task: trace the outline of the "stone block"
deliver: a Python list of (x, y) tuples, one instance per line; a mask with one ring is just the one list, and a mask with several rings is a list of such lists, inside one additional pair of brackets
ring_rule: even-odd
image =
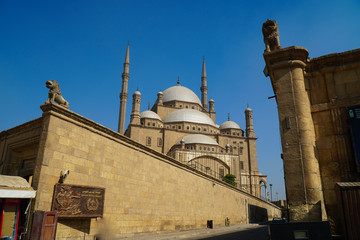
[(287, 198), (288, 202), (295, 206), (298, 205), (305, 204), (306, 202), (305, 191), (303, 187), (299, 188), (288, 188), (287, 191)]
[[(319, 151), (322, 150), (329, 151), (331, 149), (335, 146), (334, 140), (332, 136), (321, 136), (317, 138), (316, 143), (317, 148)], [(324, 151), (322, 151), (323, 154)]]
[(311, 96), (311, 104), (316, 104), (328, 102), (328, 100), (327, 91), (324, 91), (325, 88), (326, 90), (326, 82), (322, 75), (321, 76), (315, 77), (313, 78), (309, 81), (311, 90), (310, 92)]
[(286, 163), (284, 167), (284, 171), (286, 177), (287, 175), (290, 179), (291, 176), (294, 176), (302, 173), (303, 171), (303, 167), (300, 159), (294, 160), (287, 160), (285, 161)]
[(323, 192), (321, 190), (321, 184), (318, 189), (312, 189), (308, 188), (306, 189), (307, 199), (307, 204), (316, 204), (322, 200), (323, 198)]
[(345, 86), (347, 95), (349, 96), (347, 97), (356, 97), (360, 96), (360, 81), (359, 79), (356, 83), (356, 81), (348, 83)]
[(308, 221), (308, 217), (307, 219), (308, 213), (308, 206), (304, 204), (299, 204), (293, 205), (289, 203), (289, 216), (292, 222), (297, 222)]

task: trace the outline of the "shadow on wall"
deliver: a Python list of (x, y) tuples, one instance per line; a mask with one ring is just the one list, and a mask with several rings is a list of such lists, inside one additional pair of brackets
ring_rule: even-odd
[(90, 226), (91, 220), (89, 219), (81, 219), (81, 221), (77, 220), (63, 219), (61, 219), (57, 222), (72, 228), (73, 228), (86, 234), (90, 234)]
[(268, 214), (267, 209), (263, 208), (254, 205), (250, 205), (249, 203), (248, 208), (249, 223), (259, 223), (268, 221)]

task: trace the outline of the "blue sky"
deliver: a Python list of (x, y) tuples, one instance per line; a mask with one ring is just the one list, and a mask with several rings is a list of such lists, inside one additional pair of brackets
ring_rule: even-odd
[(0, 106), (1, 112), (0, 131), (10, 128), (41, 116), (40, 106), (47, 98), (46, 80), (53, 79), (59, 81), (64, 98), (69, 101), (71, 110), (116, 131), (118, 118), (122, 68), (127, 42), (130, 41), (130, 73), (127, 115), (130, 115), (132, 93), (138, 88), (142, 95), (141, 111), (147, 110), (148, 102), (155, 103), (157, 91), (176, 85), (178, 75), (182, 85), (191, 89), (200, 97), (202, 59), (205, 55), (208, 81), (208, 97), (214, 98), (218, 124), (226, 121), (228, 111), (232, 119), (245, 129), (244, 111), (248, 103), (253, 110), (255, 133), (259, 138), (257, 143), (259, 168), (262, 173), (268, 176), (268, 183), (273, 183), (273, 199), (285, 199), (285, 193), (277, 110), (275, 100), (266, 98), (274, 95), (270, 82), (262, 73), (265, 64), (262, 55), (265, 48), (261, 31), (262, 23), (268, 19), (274, 19), (279, 23), (280, 42), (283, 47), (296, 45), (308, 48), (311, 58), (333, 53), (359, 48), (360, 38), (360, 1), (209, 1), (174, 1), (20, 1), (0, 0)]

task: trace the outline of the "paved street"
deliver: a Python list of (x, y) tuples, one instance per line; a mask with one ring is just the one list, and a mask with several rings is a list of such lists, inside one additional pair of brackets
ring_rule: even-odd
[(204, 236), (199, 236), (199, 238), (189, 238), (191, 239), (212, 240), (240, 240), (238, 239), (245, 240), (267, 240), (267, 225), (260, 226), (250, 229), (242, 229), (238, 230), (235, 232), (226, 233), (212, 234)]
[(177, 239), (200, 240), (239, 240), (237, 239), (246, 240), (267, 240), (267, 225), (249, 224), (238, 224), (233, 226), (227, 227), (216, 227), (213, 229), (204, 228), (206, 229), (189, 230), (164, 233), (160, 232), (152, 233), (144, 233), (132, 235), (125, 236), (117, 239), (139, 240), (172, 240)]

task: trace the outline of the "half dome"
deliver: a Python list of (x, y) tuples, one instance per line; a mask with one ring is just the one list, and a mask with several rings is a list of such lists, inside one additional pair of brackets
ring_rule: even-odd
[(197, 110), (191, 109), (180, 109), (172, 112), (164, 118), (164, 122), (166, 123), (175, 122), (189, 122), (203, 124), (210, 125), (214, 127), (216, 127), (216, 126), (210, 117), (209, 117), (205, 114)]
[(227, 121), (225, 122), (220, 125), (220, 129), (241, 129), (239, 125), (236, 123), (232, 121)]
[(176, 100), (179, 101), (194, 103), (196, 103), (202, 106), (201, 102), (197, 95), (191, 90), (185, 87), (179, 85), (175, 86), (174, 86), (167, 89), (163, 92), (163, 103)]
[(184, 140), (184, 143), (187, 144), (203, 144), (214, 145), (218, 145), (218, 143), (213, 139), (208, 136), (201, 134), (193, 134), (185, 136), (178, 141), (175, 145), (181, 144), (181, 140)]
[(141, 119), (142, 118), (146, 118), (155, 119), (162, 121), (158, 114), (155, 113), (155, 112), (148, 110), (145, 111), (140, 114)]

